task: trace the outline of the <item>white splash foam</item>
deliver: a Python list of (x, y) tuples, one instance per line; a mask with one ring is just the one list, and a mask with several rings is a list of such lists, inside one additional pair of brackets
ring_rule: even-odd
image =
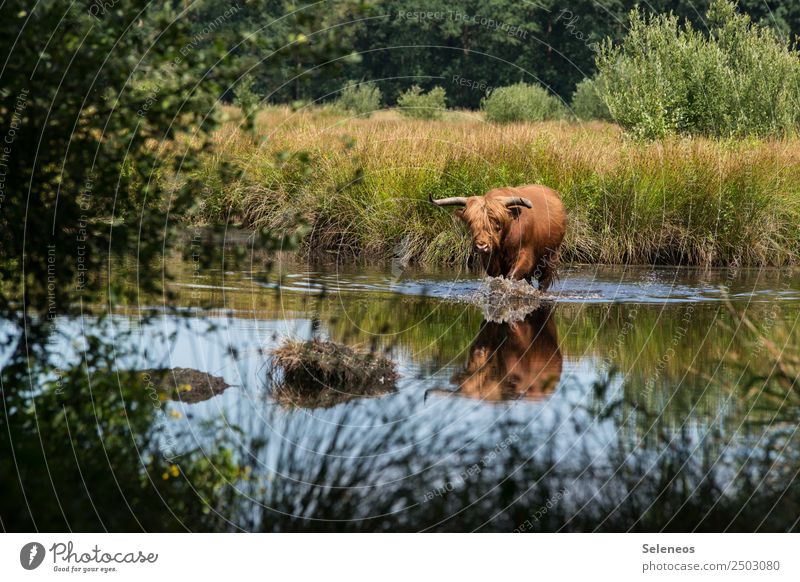
[(533, 311), (540, 307), (544, 302), (552, 300), (551, 296), (538, 290), (527, 281), (507, 279), (503, 277), (487, 277), (476, 291), (460, 299), (475, 304), (482, 309), (485, 319), (489, 321), (501, 323), (520, 321)]

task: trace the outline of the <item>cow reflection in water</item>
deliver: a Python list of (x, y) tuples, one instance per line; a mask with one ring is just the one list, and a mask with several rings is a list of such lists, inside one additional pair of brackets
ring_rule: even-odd
[(470, 347), (469, 358), (465, 367), (453, 375), (451, 382), (458, 387), (454, 390), (432, 389), (428, 394), (455, 395), (495, 402), (499, 401), (525, 399), (534, 401), (546, 398), (554, 391), (561, 377), (563, 360), (558, 344), (557, 331), (553, 314), (554, 308), (550, 306), (537, 309), (521, 321), (510, 323), (483, 322), (476, 338)]

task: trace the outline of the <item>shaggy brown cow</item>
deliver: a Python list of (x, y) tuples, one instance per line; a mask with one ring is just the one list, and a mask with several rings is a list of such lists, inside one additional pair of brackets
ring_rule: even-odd
[(483, 322), (480, 331), (470, 347), (469, 359), (464, 368), (453, 375), (451, 382), (459, 387), (454, 390), (432, 389), (425, 394), (455, 395), (492, 402), (521, 399), (540, 400), (550, 395), (555, 389), (561, 377), (563, 360), (558, 343), (557, 331), (551, 307), (542, 307), (529, 314), (523, 321), (508, 323)]
[(480, 257), (485, 270), (490, 277), (504, 276), (512, 279), (538, 279), (540, 290), (546, 290), (554, 280), (558, 251), (566, 232), (566, 214), (558, 192), (541, 185), (525, 186), (494, 189), (482, 196), (455, 197), (436, 200), (430, 195), (430, 201), (437, 206), (465, 206), (456, 213), (469, 227), (472, 237), (473, 247)]

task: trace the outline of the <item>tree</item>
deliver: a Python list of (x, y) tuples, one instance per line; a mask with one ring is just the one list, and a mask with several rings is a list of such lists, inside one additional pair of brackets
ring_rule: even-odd
[[(35, 315), (53, 317), (75, 312), (80, 300), (96, 290), (110, 263), (135, 250), (142, 265), (147, 265), (161, 253), (168, 213), (187, 200), (180, 192), (167, 197), (155, 175), (170, 173), (181, 163), (191, 163), (192, 156), (181, 157), (195, 145), (176, 146), (173, 140), (182, 134), (195, 134), (213, 123), (213, 105), (228, 81), (228, 69), (213, 47), (199, 45), (182, 13), (167, 6), (156, 8), (142, 0), (117, 0), (113, 5), (62, 0), (37, 4), (29, 13), (25, 0), (11, 0), (4, 4), (0, 42), (7, 59), (2, 75), (0, 114), (5, 135), (3, 196), (0, 217), (0, 317), (16, 320), (27, 317), (28, 333), (39, 336)], [(155, 284), (157, 277), (143, 277), (141, 285)], [(166, 146), (175, 147), (168, 156)]]
[[(167, 191), (161, 178), (192, 162), (196, 151), (203, 147), (203, 130), (213, 125), (214, 104), (230, 81), (230, 68), (215, 45), (192, 33), (191, 22), (180, 9), (169, 5), (155, 7), (145, 0), (117, 0), (105, 3), (58, 0), (34, 4), (21, 0), (7, 0), (0, 9), (0, 46), (5, 59), (0, 78), (0, 319), (4, 334), (0, 354), (0, 454), (5, 498), (0, 509), (2, 526), (17, 529), (97, 529), (91, 508), (101, 523), (114, 515), (114, 528), (130, 530), (137, 518), (120, 510), (121, 501), (152, 503), (151, 476), (163, 469), (164, 459), (137, 457), (153, 450), (156, 413), (138, 384), (114, 369), (115, 347), (88, 335), (84, 359), (59, 370), (53, 364), (56, 319), (89, 309), (84, 302), (119, 301), (160, 285), (162, 272), (150, 269), (171, 239), (166, 230), (170, 212), (183, 212), (191, 190)], [(135, 284), (128, 287), (109, 275), (112, 266), (134, 254), (142, 271)], [(106, 505), (88, 496), (84, 477), (107, 494), (116, 483), (118, 495)], [(163, 511), (147, 513), (148, 527), (165, 527)], [(186, 497), (186, 484), (162, 488), (165, 496)], [(60, 479), (61, 491), (55, 490), (47, 477)], [(185, 471), (197, 466), (196, 461), (186, 458)], [(198, 511), (183, 504), (186, 514)]]

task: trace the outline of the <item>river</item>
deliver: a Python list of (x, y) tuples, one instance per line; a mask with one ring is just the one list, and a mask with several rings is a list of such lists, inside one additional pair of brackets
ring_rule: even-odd
[[(202, 268), (190, 261), (173, 260), (163, 297), (144, 296), (139, 304), (115, 309), (107, 333), (122, 348), (118, 367), (139, 370), (188, 368), (223, 379), (229, 387), (217, 394), (167, 402), (169, 451), (214, 450), (222, 441), (234, 443), (237, 461), (246, 466), (247, 478), (228, 485), (235, 512), (225, 517), (225, 528), (268, 531), (315, 530), (596, 531), (789, 529), (797, 524), (798, 393), (766, 379), (775, 350), (796, 356), (800, 276), (791, 270), (697, 269), (678, 267), (630, 267), (564, 266), (559, 281), (535, 310), (504, 323), (475, 298), (488, 283), (478, 274), (463, 269), (428, 271), (398, 265), (310, 264), (284, 253), (275, 260), (235, 269)], [(370, 398), (343, 394), (340, 403), (319, 408), (277, 400), (269, 353), (288, 339), (326, 339), (371, 349), (397, 362), (397, 385)], [(80, 337), (95, 315), (58, 321), (64, 337)], [(63, 367), (80, 356), (78, 345), (65, 340), (59, 351)]]

